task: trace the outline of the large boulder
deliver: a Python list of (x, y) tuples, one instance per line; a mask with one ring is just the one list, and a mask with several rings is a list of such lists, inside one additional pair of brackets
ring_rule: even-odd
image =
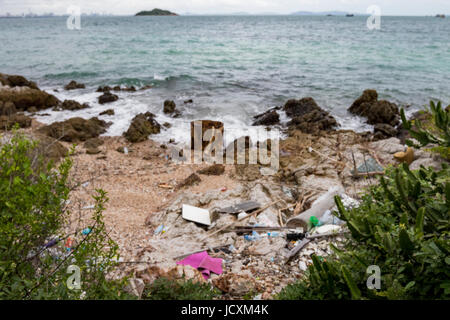
[(22, 111), (26, 111), (30, 108), (34, 107), (38, 110), (54, 107), (60, 104), (60, 101), (56, 97), (38, 89), (34, 89), (29, 87), (21, 87), (17, 86), (12, 88), (8, 87), (0, 87), (0, 101), (7, 102), (11, 102), (15, 104), (16, 109)]
[(66, 90), (83, 89), (85, 88), (85, 85), (81, 83), (77, 83), (77, 82), (73, 80), (68, 83), (70, 84), (68, 84), (63, 88)]
[(352, 104), (348, 110), (351, 113), (367, 118), (367, 123), (372, 124), (381, 124), (379, 123), (387, 124), (392, 126), (396, 126), (399, 122), (399, 109), (395, 104), (385, 100), (378, 100), (378, 95), (376, 91), (370, 89), (364, 91), (361, 97), (360, 97)]
[(283, 109), (286, 113), (286, 115), (292, 118), (305, 115), (306, 114), (312, 111), (321, 109), (317, 104), (314, 99), (310, 97), (306, 97), (299, 100), (292, 99), (287, 101), (284, 106)]
[(337, 125), (337, 122), (331, 114), (319, 107), (313, 98), (308, 97), (298, 100), (288, 100), (283, 108), (288, 116), (293, 119), (287, 124), (290, 130), (290, 131), (299, 130), (305, 133), (318, 134), (322, 131), (333, 131)]
[(0, 116), (0, 130), (9, 130), (14, 127), (15, 124), (18, 124), (20, 128), (27, 128), (31, 126), (32, 120), (31, 118), (22, 114), (20, 114), (14, 113), (16, 114), (8, 115), (4, 115)]
[(150, 112), (146, 112), (145, 114), (143, 113), (137, 115), (133, 118), (129, 128), (124, 134), (125, 138), (131, 142), (139, 142), (147, 140), (149, 135), (156, 134), (160, 132), (161, 128), (160, 124), (154, 119), (155, 115)]
[(119, 97), (117, 95), (113, 94), (108, 91), (105, 91), (103, 95), (99, 96), (98, 99), (99, 103), (102, 104), (113, 102), (119, 99)]
[(30, 87), (28, 88), (39, 90), (39, 89), (36, 84), (37, 83), (28, 80), (24, 77), (19, 75), (9, 75), (0, 73), (0, 83), (5, 86), (14, 87)]
[(70, 142), (86, 141), (88, 139), (97, 137), (101, 134), (105, 132), (108, 125), (106, 122), (95, 117), (88, 120), (79, 117), (75, 117), (61, 122), (56, 122), (50, 125), (41, 128), (39, 131), (44, 134), (51, 137), (65, 141)]

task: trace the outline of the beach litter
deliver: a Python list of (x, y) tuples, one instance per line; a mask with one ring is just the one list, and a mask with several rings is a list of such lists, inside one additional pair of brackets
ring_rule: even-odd
[(223, 271), (222, 266), (222, 259), (218, 258), (213, 258), (208, 255), (207, 250), (202, 252), (193, 254), (187, 257), (182, 260), (177, 262), (177, 264), (184, 265), (188, 265), (200, 271), (205, 280), (209, 279), (212, 272), (218, 275), (222, 274)]
[(182, 210), (182, 215), (183, 219), (201, 224), (209, 226), (211, 226), (212, 222), (212, 218), (210, 213), (209, 210), (196, 207), (184, 204), (183, 203)]

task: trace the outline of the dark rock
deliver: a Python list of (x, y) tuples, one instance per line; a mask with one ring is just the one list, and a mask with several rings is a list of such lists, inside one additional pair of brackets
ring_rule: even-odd
[(174, 101), (170, 100), (165, 100), (164, 103), (163, 112), (167, 114), (171, 114), (175, 112), (176, 108), (176, 105)]
[(181, 188), (188, 187), (197, 184), (202, 181), (201, 180), (200, 178), (197, 174), (193, 173), (192, 174), (180, 183), (177, 187), (178, 189)]
[(0, 115), (10, 116), (11, 115), (17, 112), (17, 111), (13, 102), (8, 101), (6, 102), (0, 101)]
[(32, 120), (31, 118), (22, 114), (18, 114), (16, 113), (8, 116), (4, 115), (0, 116), (0, 130), (10, 130), (15, 126), (13, 125), (18, 124), (20, 128), (27, 128), (31, 126)]
[(321, 109), (317, 104), (313, 98), (309, 97), (305, 98), (303, 98), (299, 100), (292, 99), (287, 101), (283, 108), (287, 115), (288, 116), (292, 118), (304, 115), (312, 111), (317, 110), (321, 110)]
[(381, 124), (376, 124), (374, 127), (374, 132), (377, 133), (381, 133), (383, 137), (383, 138), (387, 138), (396, 136), (397, 134), (397, 130), (392, 126), (387, 124), (379, 123)]
[(61, 122), (56, 122), (50, 125), (40, 128), (39, 131), (44, 134), (51, 137), (65, 141), (70, 142), (86, 141), (86, 140), (97, 137), (101, 134), (105, 132), (108, 125), (106, 122), (95, 117), (88, 120), (79, 117), (75, 117)]
[(24, 87), (12, 88), (4, 87), (0, 89), (0, 101), (6, 102), (10, 102), (14, 103), (15, 107), (18, 111), (26, 111), (30, 107), (35, 107), (39, 110), (57, 106), (60, 102), (56, 97), (38, 89), (34, 89), (29, 87)]
[(28, 88), (39, 90), (35, 82), (27, 80), (25, 77), (18, 75), (9, 75), (0, 73), (0, 82), (2, 85), (9, 86), (12, 88), (15, 87), (30, 87)]
[(71, 111), (85, 109), (90, 107), (89, 104), (85, 103), (81, 104), (78, 102), (74, 100), (64, 100), (64, 101), (61, 105), (61, 109), (64, 110), (69, 110)]
[(93, 149), (97, 148), (105, 143), (104, 142), (102, 139), (98, 138), (92, 138), (88, 140), (84, 143), (84, 148), (87, 149)]
[(39, 111), (38, 110), (36, 107), (32, 106), (33, 107), (30, 107), (26, 110), (31, 113), (35, 113)]
[(114, 115), (115, 113), (113, 109), (108, 109), (104, 111), (99, 114), (100, 115)]
[(98, 92), (108, 92), (112, 90), (112, 88), (108, 86), (99, 86), (97, 90), (95, 91)]
[(205, 175), (222, 175), (225, 171), (225, 166), (220, 164), (215, 164), (205, 168), (198, 171), (197, 172), (197, 173)]
[(274, 110), (270, 110), (262, 114), (255, 116), (254, 118), (256, 121), (251, 125), (256, 126), (261, 125), (268, 126), (278, 124), (280, 123), (280, 118), (278, 113)]
[(367, 123), (372, 124), (377, 124), (381, 123), (388, 124), (392, 126), (396, 126), (399, 122), (399, 110), (397, 106), (393, 103), (383, 100), (377, 100), (378, 96), (377, 92), (374, 90), (365, 90), (362, 96), (357, 99), (348, 110), (350, 112), (357, 115), (367, 118)]
[(98, 100), (100, 104), (103, 104), (113, 102), (119, 99), (117, 95), (113, 94), (108, 91), (102, 95), (98, 97)]
[(293, 119), (287, 124), (291, 131), (296, 129), (305, 133), (318, 134), (322, 131), (329, 131), (334, 130), (337, 125), (335, 118), (326, 111), (319, 107), (313, 98), (308, 97), (298, 100), (288, 100), (283, 108), (288, 116), (289, 116)]
[(186, 101), (185, 99), (184, 104), (189, 104), (193, 103), (193, 100), (191, 99), (187, 100)]
[(122, 89), (122, 91), (135, 92), (136, 92), (136, 88), (133, 86), (129, 87), (126, 87)]
[(83, 89), (85, 88), (85, 85), (81, 83), (77, 83), (77, 82), (73, 80), (63, 88), (66, 90)]
[(337, 125), (337, 120), (327, 112), (321, 109), (318, 110), (314, 110), (301, 116), (298, 116), (294, 118), (287, 124), (290, 130), (295, 129), (299, 130), (305, 133), (318, 134), (322, 131), (330, 131), (334, 130)]
[(155, 115), (149, 112), (144, 113), (146, 114), (141, 113), (134, 117), (132, 121), (128, 130), (124, 134), (125, 138), (131, 142), (139, 142), (147, 140), (150, 134), (155, 134), (160, 133), (161, 127), (159, 123), (154, 119)]
[(170, 123), (166, 122), (162, 124), (164, 125), (163, 126), (167, 128), (171, 128), (172, 125)]
[(357, 100), (355, 100), (348, 110), (349, 112), (354, 114), (358, 114), (362, 113), (363, 108), (362, 105), (367, 103), (372, 104), (378, 101), (378, 94), (376, 90), (370, 89), (366, 89), (363, 93)]
[(121, 87), (119, 86), (114, 86), (113, 89), (113, 91), (121, 91)]

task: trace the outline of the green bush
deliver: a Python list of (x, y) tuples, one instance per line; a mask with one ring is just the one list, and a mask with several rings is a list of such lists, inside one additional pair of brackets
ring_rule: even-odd
[(435, 104), (432, 100), (430, 103), (430, 123), (424, 124), (419, 120), (409, 121), (407, 120), (403, 109), (401, 109), (401, 116), (404, 128), (408, 130), (412, 138), (416, 139), (420, 144), (415, 144), (410, 140), (405, 141), (409, 146), (413, 146), (417, 148), (423, 147), (429, 144), (435, 144), (436, 146), (432, 147), (431, 151), (439, 153), (444, 159), (450, 159), (450, 110), (447, 106), (446, 110), (442, 108), (441, 102)]
[[(70, 212), (65, 208), (69, 197), (69, 174), (72, 163), (70, 157), (63, 159), (57, 167), (37, 153), (37, 143), (16, 132), (10, 141), (3, 144), (0, 148), (0, 299), (107, 299), (128, 297), (122, 290), (127, 279), (116, 281), (106, 279), (107, 274), (115, 268), (118, 246), (107, 236), (102, 215), (107, 198), (104, 191), (98, 189), (94, 199), (96, 204), (89, 225), (76, 228), (70, 224)], [(81, 289), (68, 289), (67, 281), (71, 275), (67, 269), (71, 264), (80, 267)], [(64, 247), (64, 242), (69, 236), (78, 241), (70, 250)], [(90, 231), (83, 235), (81, 231), (88, 227)], [(54, 246), (47, 245), (54, 239)], [(74, 230), (70, 233), (66, 230)]]
[[(441, 170), (436, 171), (431, 168), (423, 168), (411, 172), (405, 163), (397, 168), (388, 168), (378, 185), (372, 186), (362, 198), (360, 206), (351, 210), (345, 210), (339, 197), (334, 198), (339, 210), (333, 214), (345, 221), (350, 233), (342, 248), (331, 247), (334, 253), (323, 262), (313, 255), (313, 264), (309, 266), (303, 279), (287, 287), (278, 295), (278, 299), (450, 299), (450, 166), (444, 162)], [(367, 285), (367, 268), (372, 265), (379, 266), (381, 273), (381, 290), (369, 289)], [(442, 117), (440, 105), (436, 107), (432, 104), (433, 117)], [(442, 139), (433, 141), (439, 146), (444, 146), (446, 142)], [(446, 121), (434, 120), (442, 125)]]
[(194, 282), (190, 279), (185, 281), (170, 280), (166, 278), (158, 278), (150, 285), (145, 288), (142, 298), (148, 300), (210, 300), (219, 295), (219, 292), (206, 283), (200, 283)]

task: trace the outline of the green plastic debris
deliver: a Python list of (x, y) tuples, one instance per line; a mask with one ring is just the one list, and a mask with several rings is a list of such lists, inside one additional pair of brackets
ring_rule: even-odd
[(320, 223), (317, 217), (313, 216), (311, 216), (310, 219), (310, 223), (312, 227), (315, 227), (320, 225)]

